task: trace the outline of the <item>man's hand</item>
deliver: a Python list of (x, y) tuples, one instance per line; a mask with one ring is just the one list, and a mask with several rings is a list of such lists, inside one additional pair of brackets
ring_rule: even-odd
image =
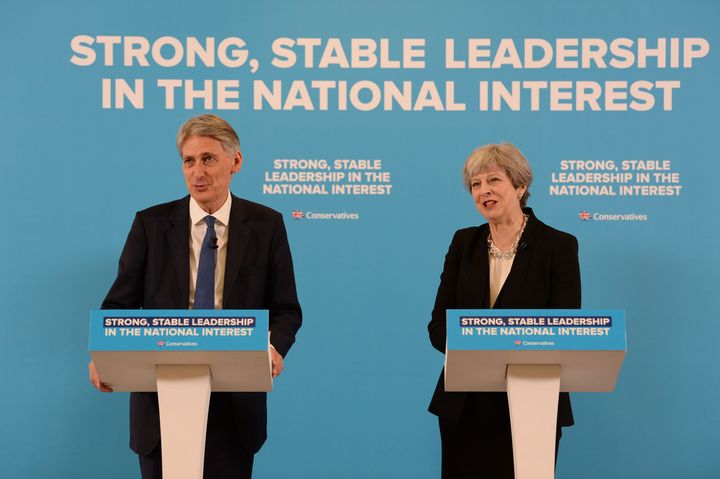
[[(89, 373), (89, 377), (91, 384), (101, 392), (113, 392), (113, 390), (101, 382), (94, 365), (94, 361), (90, 361), (88, 367)], [(274, 366), (273, 369), (274, 372)]]
[(276, 351), (274, 347), (271, 346), (269, 349), (271, 357), (272, 369), (272, 377), (275, 378), (281, 374), (284, 368), (283, 361), (283, 357)]

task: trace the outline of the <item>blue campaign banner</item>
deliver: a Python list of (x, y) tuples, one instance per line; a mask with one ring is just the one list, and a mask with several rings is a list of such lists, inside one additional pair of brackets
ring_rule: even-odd
[(142, 310), (94, 310), (90, 312), (89, 351), (265, 351), (268, 347), (268, 310)]
[[(454, 231), (487, 223), (464, 187), (461, 171), (468, 154), (481, 144), (512, 142), (527, 158), (534, 172), (528, 205), (541, 222), (578, 238), (583, 308), (626, 310), (629, 353), (614, 393), (572, 395), (575, 426), (563, 430), (557, 462), (557, 479), (719, 478), (720, 385), (717, 370), (720, 323), (713, 314), (720, 277), (720, 216), (713, 212), (720, 171), (716, 141), (720, 127), (720, 2), (714, 0), (594, 1), (552, 0), (365, 0), (176, 1), (5, 0), (0, 18), (0, 145), (0, 200), (5, 207), (0, 290), (4, 395), (0, 395), (0, 477), (57, 477), (121, 479), (138, 476), (137, 457), (128, 448), (127, 396), (97, 393), (88, 383), (88, 311), (99, 307), (116, 277), (119, 259), (136, 212), (188, 195), (175, 140), (181, 123), (207, 112), (224, 117), (238, 132), (243, 161), (230, 186), (234, 195), (270, 207), (283, 215), (304, 322), (268, 397), (268, 440), (254, 459), (257, 478), (373, 479), (441, 477), (438, 419), (426, 411), (445, 358), (429, 343), (427, 326)], [(259, 265), (240, 266), (242, 275)]]
[(569, 310), (561, 309), (539, 310), (492, 309), (488, 310), (448, 310), (446, 315), (447, 323), (447, 350), (600, 350), (605, 351), (616, 350), (626, 351), (625, 312), (621, 310)]

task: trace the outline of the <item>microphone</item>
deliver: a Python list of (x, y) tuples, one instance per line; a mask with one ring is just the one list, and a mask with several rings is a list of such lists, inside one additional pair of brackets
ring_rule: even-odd
[(218, 249), (218, 241), (217, 237), (211, 237), (209, 247), (212, 249)]

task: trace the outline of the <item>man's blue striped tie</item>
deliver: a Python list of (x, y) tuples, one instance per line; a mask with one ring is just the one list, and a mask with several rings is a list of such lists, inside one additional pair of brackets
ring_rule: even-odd
[(207, 230), (200, 249), (200, 255), (198, 267), (194, 302), (193, 309), (215, 309), (215, 304), (214, 298), (215, 292), (215, 273), (217, 253), (217, 239), (214, 227), (215, 218), (209, 215), (204, 218), (207, 225)]

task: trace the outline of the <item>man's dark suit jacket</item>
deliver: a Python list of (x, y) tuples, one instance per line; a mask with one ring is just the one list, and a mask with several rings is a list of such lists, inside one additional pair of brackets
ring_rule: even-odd
[[(233, 196), (230, 213), (223, 299), (223, 309), (268, 309), (271, 343), (284, 358), (295, 339), (295, 335), (301, 324), (301, 309), (298, 301), (290, 250), (281, 214), (264, 206)], [(187, 309), (189, 304), (189, 243), (190, 231), (189, 196), (179, 200), (155, 206), (137, 213), (120, 258), (117, 277), (102, 304), (102, 309)], [(238, 443), (250, 454), (257, 452), (266, 439), (266, 393), (230, 393), (232, 410), (227, 412), (227, 421), (235, 421)], [(138, 454), (150, 454), (160, 439), (159, 414), (156, 393), (132, 393), (130, 407), (130, 446)]]
[[(581, 308), (581, 291), (577, 241), (574, 236), (554, 229), (537, 220), (531, 209), (527, 208), (523, 211), (530, 215), (509, 274), (496, 300), (494, 309), (548, 309)], [(490, 226), (485, 225), (458, 230), (455, 234), (446, 256), (440, 284), (428, 329), (432, 345), (445, 354), (446, 340), (446, 309), (489, 309), (489, 265), (487, 240)], [(505, 393), (480, 393), (446, 392), (444, 388), (444, 374), (441, 373), (429, 409), (433, 414), (452, 421), (458, 421), (468, 401), (477, 401), (477, 407), (471, 408), (488, 414), (486, 418), (490, 422), (508, 416), (499, 412), (507, 410), (507, 398)], [(561, 393), (558, 408), (558, 426), (568, 426), (574, 424), (568, 393)]]

